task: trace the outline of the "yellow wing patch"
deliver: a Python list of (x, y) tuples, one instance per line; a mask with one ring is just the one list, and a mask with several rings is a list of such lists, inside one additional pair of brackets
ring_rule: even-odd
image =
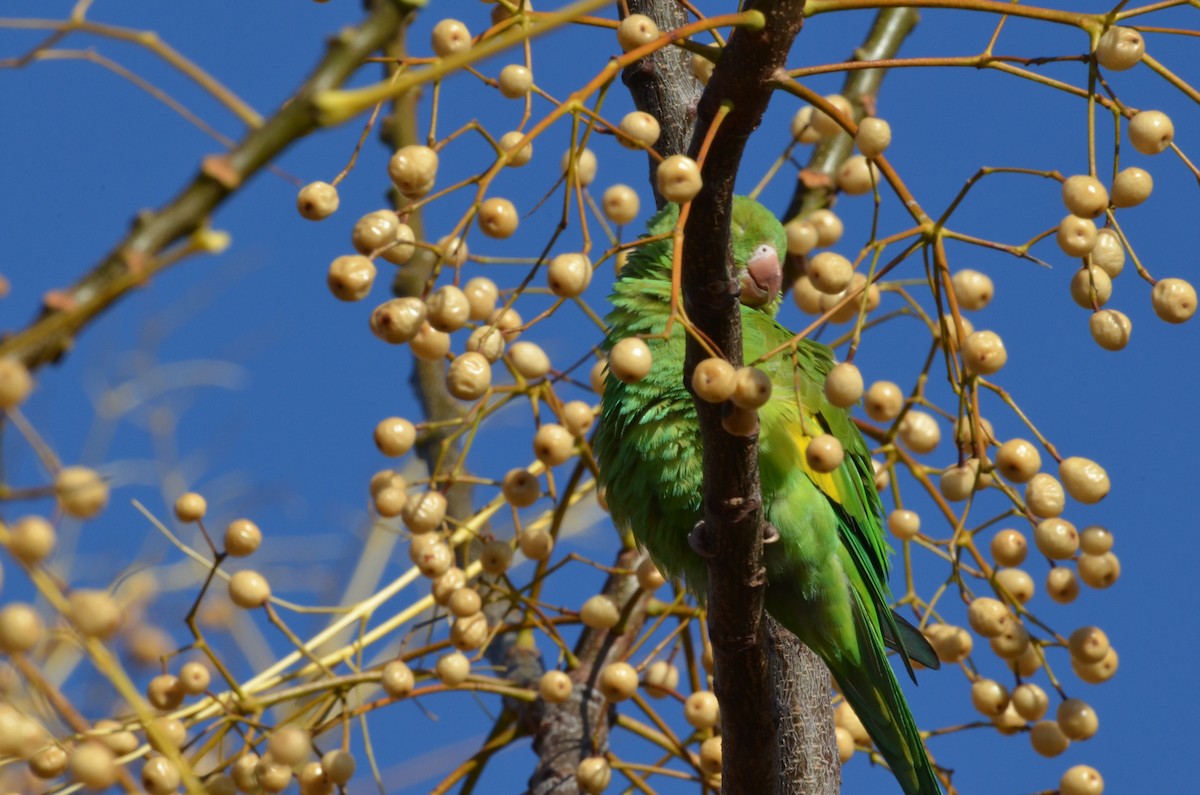
[(815, 485), (829, 498), (840, 505), (844, 503), (839, 480), (836, 476), (840, 474), (840, 469), (829, 473), (823, 473), (815, 471), (808, 465), (806, 453), (813, 436), (807, 433), (801, 424), (793, 424), (788, 429), (788, 433), (798, 450), (800, 467)]

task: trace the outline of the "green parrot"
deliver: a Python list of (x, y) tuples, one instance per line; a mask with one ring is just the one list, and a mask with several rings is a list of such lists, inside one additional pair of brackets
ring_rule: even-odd
[[(774, 529), (765, 540), (766, 610), (822, 659), (907, 795), (939, 795), (942, 791), (884, 648), (896, 649), (912, 677), (911, 659), (933, 669), (940, 663), (923, 635), (889, 608), (887, 547), (880, 520), (882, 511), (868, 449), (848, 411), (829, 404), (823, 390), (825, 376), (834, 363), (831, 348), (805, 338), (796, 347), (757, 365), (774, 383), (770, 400), (759, 411), (759, 467), (765, 517)], [(698, 422), (692, 398), (684, 384), (685, 331), (677, 321), (668, 338), (663, 338), (671, 307), (672, 240), (668, 238), (635, 248), (614, 284), (607, 347), (628, 336), (643, 336), (652, 351), (654, 365), (645, 379), (630, 385), (608, 376), (595, 446), (610, 511), (618, 526), (630, 529), (665, 575), (682, 577), (691, 591), (703, 598), (707, 591), (707, 565), (688, 537), (702, 515), (702, 471)], [(739, 274), (744, 361), (750, 362), (794, 337), (774, 317), (779, 307), (786, 234), (778, 220), (758, 202), (738, 195), (733, 202), (730, 243)], [(808, 467), (805, 452), (811, 438), (824, 432), (837, 437), (846, 452), (843, 463), (831, 473), (819, 473)], [(678, 220), (678, 207), (670, 204), (650, 221), (649, 236), (670, 232)]]

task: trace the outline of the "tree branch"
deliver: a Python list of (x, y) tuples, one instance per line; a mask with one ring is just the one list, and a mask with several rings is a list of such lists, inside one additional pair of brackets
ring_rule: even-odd
[[(720, 407), (697, 400), (703, 450), (705, 530), (715, 554), (709, 561), (709, 632), (714, 651), (715, 691), (722, 707), (723, 791), (730, 793), (766, 793), (776, 786), (778, 731), (773, 714), (772, 685), (763, 634), (763, 600), (766, 580), (762, 561), (763, 517), (758, 473), (756, 436), (734, 437), (722, 429)], [(782, 0), (750, 4), (766, 16), (761, 30), (738, 28), (731, 36), (700, 103), (690, 154), (698, 159), (702, 142), (713, 136), (701, 169), (705, 186), (692, 203), (684, 237), (682, 285), (685, 309), (693, 322), (735, 366), (742, 363), (740, 310), (729, 250), (729, 228), (734, 182), (748, 138), (760, 123), (770, 97), (769, 82), (781, 69), (802, 23), (803, 0)], [(684, 377), (687, 384), (695, 365), (707, 355), (693, 337), (689, 336)], [(729, 109), (716, 130), (711, 130), (723, 105)]]
[(0, 343), (0, 356), (16, 356), (32, 369), (60, 358), (70, 347), (77, 333), (133, 288), (143, 285), (153, 274), (177, 261), (178, 257), (160, 256), (170, 245), (202, 229), (212, 212), (292, 143), (318, 128), (312, 97), (343, 84), (369, 56), (393, 36), (401, 22), (416, 4), (403, 0), (378, 2), (360, 26), (347, 29), (332, 39), (325, 57), (292, 97), (262, 126), (250, 131), (238, 145), (224, 154), (207, 156), (191, 182), (165, 207), (139, 216), (131, 232), (95, 267), (66, 290), (52, 295), (40, 315), (29, 327)]

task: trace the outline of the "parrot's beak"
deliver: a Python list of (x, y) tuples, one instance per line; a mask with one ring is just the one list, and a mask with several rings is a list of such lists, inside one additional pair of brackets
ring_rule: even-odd
[(774, 302), (782, 287), (783, 274), (779, 256), (771, 248), (765, 252), (758, 253), (747, 262), (746, 271), (741, 275), (739, 299), (742, 304), (752, 307), (766, 306)]

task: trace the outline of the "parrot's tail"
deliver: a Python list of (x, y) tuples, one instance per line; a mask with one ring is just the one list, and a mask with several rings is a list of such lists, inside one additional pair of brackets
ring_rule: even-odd
[(861, 659), (856, 665), (839, 655), (824, 658), (843, 695), (862, 723), (903, 789), (905, 795), (942, 795), (942, 788), (928, 756), (916, 725), (877, 631), (869, 622), (858, 619), (856, 623)]

